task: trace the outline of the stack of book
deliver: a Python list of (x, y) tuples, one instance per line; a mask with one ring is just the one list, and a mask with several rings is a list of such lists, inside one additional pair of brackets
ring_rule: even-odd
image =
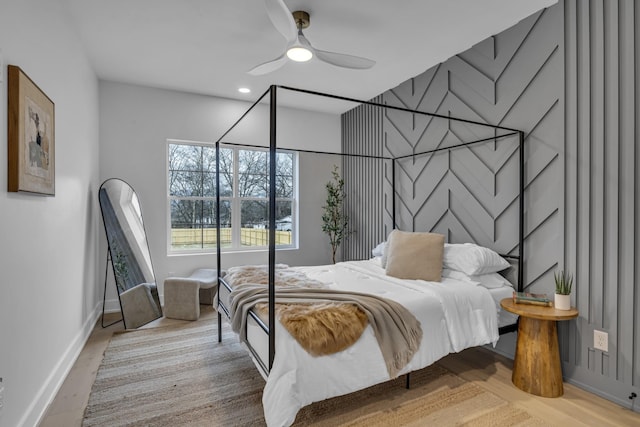
[(552, 302), (546, 294), (535, 293), (521, 292), (513, 292), (513, 299), (514, 303), (521, 304), (527, 304), (545, 306), (552, 306)]

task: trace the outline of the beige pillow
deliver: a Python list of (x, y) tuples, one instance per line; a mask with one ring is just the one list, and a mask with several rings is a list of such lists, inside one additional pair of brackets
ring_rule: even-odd
[(440, 234), (421, 232), (406, 232), (395, 230), (389, 236), (389, 245), (387, 253), (386, 275), (402, 279), (416, 279), (440, 282), (442, 273), (443, 263), (444, 241), (445, 236)]

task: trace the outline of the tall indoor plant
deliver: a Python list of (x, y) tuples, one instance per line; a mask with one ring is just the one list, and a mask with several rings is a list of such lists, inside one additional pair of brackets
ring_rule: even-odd
[(344, 181), (338, 172), (338, 166), (335, 164), (332, 172), (333, 179), (326, 183), (327, 196), (326, 203), (323, 207), (324, 211), (322, 217), (323, 222), (322, 227), (322, 231), (328, 235), (332, 250), (332, 262), (336, 263), (336, 253), (338, 248), (348, 234), (348, 219), (343, 210), (343, 205), (346, 195), (344, 188)]

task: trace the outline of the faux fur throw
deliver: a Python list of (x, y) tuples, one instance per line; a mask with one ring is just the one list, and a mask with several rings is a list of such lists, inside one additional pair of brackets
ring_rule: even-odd
[[(290, 269), (283, 265), (276, 265), (276, 301), (279, 307), (278, 312), (280, 320), (289, 317), (294, 330), (302, 333), (303, 341), (311, 343), (312, 350), (307, 350), (312, 354), (329, 354), (327, 349), (318, 350), (323, 347), (322, 340), (341, 335), (344, 331), (332, 329), (333, 325), (345, 326), (345, 322), (354, 322), (346, 330), (348, 337), (341, 337), (330, 346), (337, 348), (348, 348), (350, 341), (356, 342), (362, 332), (357, 332), (359, 323), (363, 331), (366, 326), (361, 317), (362, 312), (371, 325), (385, 361), (390, 378), (395, 378), (411, 359), (419, 347), (422, 337), (420, 322), (402, 305), (391, 300), (368, 294), (340, 291), (329, 289), (321, 282), (307, 278), (302, 272)], [(268, 300), (268, 275), (266, 265), (230, 268), (225, 279), (233, 288), (230, 298), (232, 328), (245, 340), (247, 312), (258, 304), (266, 304)], [(341, 305), (341, 311), (352, 311), (351, 315), (344, 316), (335, 314), (334, 308)], [(320, 338), (316, 339), (310, 337), (318, 332), (316, 325), (322, 325), (323, 331)], [(312, 319), (303, 319), (305, 312), (315, 312)], [(289, 305), (283, 308), (282, 304), (295, 304), (295, 306)], [(357, 310), (347, 308), (354, 305)], [(347, 320), (348, 316), (353, 316), (351, 320)]]
[[(354, 304), (327, 302), (308, 304), (276, 304), (276, 311), (279, 321), (302, 347), (313, 356), (327, 355), (339, 352), (349, 347), (358, 340), (365, 329), (368, 321), (366, 314)], [(268, 270), (266, 266), (245, 266), (231, 268), (225, 278), (235, 289), (249, 283), (264, 285), (268, 284)], [(286, 265), (277, 264), (275, 272), (277, 286), (302, 289), (307, 288), (327, 288), (326, 284), (308, 278), (304, 273), (290, 269)], [(268, 314), (268, 303), (258, 303), (255, 307), (261, 318), (266, 321)]]
[[(354, 304), (327, 302), (320, 302), (312, 304), (276, 304), (276, 311), (279, 321), (304, 349), (313, 356), (319, 356), (328, 355), (342, 351), (354, 344), (360, 337), (364, 331), (368, 322), (366, 314)], [(260, 315), (264, 316), (268, 315), (268, 303), (258, 303), (256, 308)]]

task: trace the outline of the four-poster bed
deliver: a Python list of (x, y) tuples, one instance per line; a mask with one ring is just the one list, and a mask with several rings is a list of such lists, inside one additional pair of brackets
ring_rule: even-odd
[[(522, 131), (446, 116), (282, 86), (271, 86), (216, 142), (217, 155), (227, 135), (269, 94), (269, 194), (268, 227), (269, 231), (268, 264), (262, 268), (262, 291), (256, 287), (252, 297), (262, 292), (256, 301), (263, 301), (265, 310), (256, 310), (253, 305), (243, 311), (242, 319), (233, 318), (242, 328), (240, 334), (260, 372), (267, 380), (263, 400), (267, 422), (271, 425), (290, 424), (299, 408), (314, 401), (347, 393), (387, 380), (401, 374), (407, 374), (407, 387), (410, 372), (427, 366), (449, 353), (484, 344), (495, 344), (499, 334), (516, 330), (515, 318), (507, 318), (506, 324), (498, 318), (496, 306), (501, 298), (510, 296), (513, 289), (506, 284), (486, 287), (468, 276), (455, 271), (443, 270), (442, 281), (406, 280), (386, 275), (384, 261), (378, 259), (344, 262), (336, 265), (286, 269), (276, 264), (276, 135), (278, 95), (280, 90), (366, 105), (489, 129), (491, 133), (470, 141), (399, 156), (374, 156), (358, 154), (329, 153), (389, 163), (391, 171), (391, 222), (396, 229), (396, 163), (406, 160), (505, 139), (510, 139), (518, 143), (518, 224), (517, 255), (505, 254), (501, 258), (508, 258), (515, 273), (515, 288), (521, 292), (524, 287), (523, 255), (524, 175), (524, 135)], [(311, 280), (326, 284), (341, 297), (343, 292), (349, 292), (357, 300), (364, 293), (395, 301), (417, 319), (421, 342), (414, 342), (409, 362), (393, 371), (380, 351), (385, 352), (377, 332), (366, 332), (348, 349), (329, 356), (313, 357), (301, 347), (276, 320), (276, 282), (278, 282), (278, 302), (292, 303), (282, 285), (282, 274), (303, 274)], [(233, 278), (247, 271), (230, 269), (233, 274), (225, 278), (219, 273), (219, 288), (215, 303), (218, 313), (218, 341), (221, 341), (222, 313), (230, 319), (240, 311), (235, 305), (242, 282), (234, 292)], [(221, 258), (221, 234), (219, 220), (217, 226), (217, 272), (224, 271)], [(291, 391), (305, 386), (300, 383), (305, 381), (314, 386), (312, 391)], [(220, 194), (216, 192), (216, 218), (220, 218)], [(216, 189), (220, 187), (219, 154), (217, 158)], [(288, 362), (276, 363), (276, 353)], [(369, 316), (369, 323), (378, 323), (379, 319)], [(321, 151), (299, 150), (303, 152), (326, 154)], [(339, 370), (346, 365), (347, 371)]]

